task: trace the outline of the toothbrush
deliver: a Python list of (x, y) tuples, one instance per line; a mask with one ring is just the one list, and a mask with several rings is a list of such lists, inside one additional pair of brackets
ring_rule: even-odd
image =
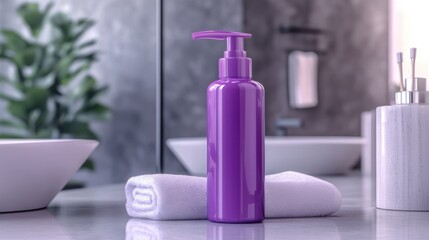
[(397, 55), (397, 62), (399, 71), (400, 87), (400, 91), (404, 91), (403, 76), (403, 65), (402, 67), (403, 57), (402, 52), (398, 52)]
[(411, 48), (410, 50), (411, 66), (411, 80), (412, 82), (411, 91), (414, 91), (415, 89), (415, 69), (416, 53), (416, 48)]

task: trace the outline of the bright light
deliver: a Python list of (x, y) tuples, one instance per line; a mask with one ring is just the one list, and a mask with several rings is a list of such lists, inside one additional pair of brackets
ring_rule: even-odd
[(389, 51), (389, 61), (390, 81), (399, 84), (399, 76), (396, 61), (396, 52), (401, 51), (404, 53), (404, 77), (407, 78), (411, 75), (409, 55), (409, 50), (412, 46), (417, 48), (416, 67), (416, 77), (420, 77), (429, 78), (429, 31), (428, 27), (429, 17), (428, 11), (429, 7), (429, 1), (419, 0), (390, 0), (390, 33), (389, 40), (390, 44)]

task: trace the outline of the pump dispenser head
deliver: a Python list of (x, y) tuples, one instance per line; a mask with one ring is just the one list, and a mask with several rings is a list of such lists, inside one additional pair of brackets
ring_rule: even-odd
[(426, 78), (415, 77), (416, 48), (410, 48), (411, 70), (411, 78), (406, 78), (404, 83), (402, 72), (402, 53), (397, 53), (397, 60), (399, 69), (400, 77), (400, 91), (395, 93), (395, 104), (429, 104), (429, 83)]
[(201, 39), (220, 40), (227, 40), (227, 49), (224, 53), (224, 57), (219, 59), (219, 78), (251, 78), (252, 74), (252, 64), (251, 59), (247, 57), (246, 52), (244, 49), (244, 43), (243, 38), (250, 38), (251, 34), (246, 33), (225, 31), (206, 31), (196, 32), (192, 34), (192, 39), (195, 40)]

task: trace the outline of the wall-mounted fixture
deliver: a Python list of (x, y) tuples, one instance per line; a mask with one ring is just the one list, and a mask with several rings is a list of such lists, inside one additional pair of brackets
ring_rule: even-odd
[(276, 121), (276, 125), (277, 131), (276, 135), (279, 136), (287, 136), (288, 134), (288, 129), (293, 128), (301, 128), (304, 126), (304, 122), (302, 119), (294, 118), (278, 118)]
[(288, 56), (288, 79), (289, 99), (289, 103), (291, 107), (296, 108), (307, 108), (316, 107), (318, 104), (318, 93), (317, 89), (318, 75), (318, 56), (315, 52), (309, 51), (303, 51), (295, 50), (290, 52)]
[(293, 108), (298, 109), (302, 109), (316, 107), (318, 103), (318, 55), (324, 53), (324, 50), (319, 49), (319, 36), (325, 35), (323, 31), (319, 29), (313, 28), (290, 26), (281, 26), (279, 29), (279, 33), (284, 34), (291, 34), (296, 35), (296, 34), (312, 36), (316, 37), (313, 45), (305, 47), (302, 46), (286, 49), (288, 76), (287, 74), (288, 89), (289, 105)]

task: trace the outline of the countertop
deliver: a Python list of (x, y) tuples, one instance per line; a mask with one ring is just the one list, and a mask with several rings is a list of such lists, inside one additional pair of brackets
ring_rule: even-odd
[(155, 240), (166, 239), (273, 239), (373, 239), (428, 239), (429, 233), (429, 212), (407, 212), (380, 210), (373, 207), (373, 199), (371, 191), (371, 182), (369, 178), (362, 178), (357, 172), (347, 176), (326, 177), (322, 178), (331, 182), (339, 188), (343, 196), (343, 203), (341, 209), (331, 217), (311, 218), (279, 219), (268, 219), (260, 224), (218, 224), (202, 220), (196, 221), (155, 221), (136, 219), (132, 220), (127, 216), (124, 206), (123, 184), (75, 190), (61, 191), (47, 209), (18, 213), (0, 214), (0, 239), (145, 239)]

